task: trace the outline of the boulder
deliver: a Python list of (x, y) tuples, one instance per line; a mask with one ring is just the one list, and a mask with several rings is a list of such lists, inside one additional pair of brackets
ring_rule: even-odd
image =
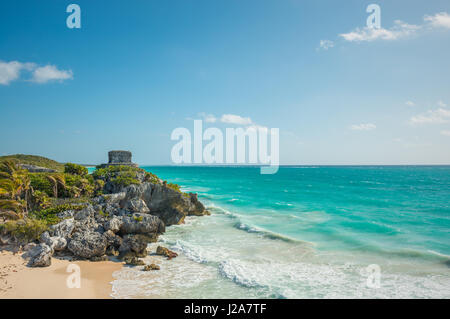
[(40, 242), (45, 244), (49, 246), (52, 250), (59, 251), (63, 250), (67, 247), (67, 242), (65, 238), (56, 236), (51, 237), (48, 232), (44, 232), (40, 237)]
[(158, 217), (146, 214), (135, 213), (131, 216), (124, 216), (122, 219), (122, 224), (120, 228), (120, 234), (159, 234), (165, 232), (165, 225)]
[(52, 236), (67, 238), (69, 238), (74, 230), (75, 227), (74, 218), (68, 218), (70, 219), (65, 219), (59, 223), (54, 225), (50, 226), (49, 233)]
[(94, 262), (107, 261), (110, 259), (105, 255), (103, 256), (95, 256), (90, 258), (89, 260)]
[(146, 265), (143, 269), (143, 271), (160, 270), (160, 266), (157, 265), (153, 263), (149, 265)]
[(107, 221), (104, 225), (105, 230), (110, 230), (115, 233), (119, 231), (123, 223), (123, 221), (121, 217), (118, 217), (114, 216), (114, 217)]
[(70, 251), (76, 256), (83, 258), (89, 259), (89, 258), (102, 256), (105, 254), (107, 246), (107, 242), (105, 238), (101, 233), (92, 231), (86, 231), (84, 232), (78, 232), (73, 235), (72, 239), (67, 246)]
[(138, 198), (133, 198), (125, 202), (123, 209), (133, 212), (145, 214), (150, 212), (150, 211), (146, 204), (142, 199)]
[(145, 265), (144, 261), (141, 260), (136, 257), (128, 257), (124, 259), (125, 263), (128, 265), (136, 266)]
[(75, 214), (75, 220), (83, 220), (89, 218), (94, 218), (95, 211), (92, 205), (90, 204), (88, 205)]
[(31, 257), (28, 264), (31, 267), (46, 267), (51, 265), (51, 257), (53, 253), (53, 251), (50, 246), (44, 243), (40, 243), (42, 244), (38, 245), (29, 252), (29, 254)]
[(142, 200), (150, 211), (150, 214), (158, 217), (163, 221), (166, 226), (183, 223), (186, 215), (196, 215), (198, 216), (210, 214), (200, 202), (199, 202), (196, 194), (188, 194), (182, 193), (171, 188), (164, 184), (155, 184), (147, 182), (139, 185), (131, 185), (126, 188), (126, 196), (121, 202), (121, 207), (132, 207), (136, 203), (136, 199)]
[(124, 235), (122, 244), (119, 248), (120, 256), (122, 259), (130, 256), (134, 256), (143, 257), (147, 256), (147, 247), (148, 243), (152, 242), (156, 242), (157, 238), (157, 235), (151, 236), (139, 234)]
[(169, 260), (178, 256), (178, 254), (172, 251), (167, 248), (162, 246), (158, 246), (156, 251), (156, 255), (159, 255), (167, 257)]
[(107, 242), (108, 246), (112, 246), (112, 247), (116, 248), (120, 247), (123, 241), (123, 239), (119, 236), (118, 236), (113, 232), (110, 230), (109, 230), (105, 232), (104, 231), (103, 235)]
[(29, 243), (27, 244), (23, 247), (23, 251), (27, 252), (33, 250), (37, 245), (38, 244), (31, 242), (33, 243)]
[(66, 210), (68, 211), (64, 211), (57, 214), (57, 217), (61, 219), (65, 219), (73, 217), (75, 215), (75, 211), (73, 210)]

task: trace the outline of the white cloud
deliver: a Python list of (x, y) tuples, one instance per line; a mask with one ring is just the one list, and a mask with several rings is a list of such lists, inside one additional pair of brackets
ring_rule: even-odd
[(400, 20), (394, 21), (394, 26), (388, 29), (382, 28), (372, 28), (366, 27), (362, 28), (358, 28), (348, 33), (339, 34), (345, 41), (356, 42), (382, 40), (396, 40), (416, 34), (419, 30), (427, 28), (429, 29), (438, 28), (445, 28), (450, 29), (450, 15), (446, 12), (441, 12), (434, 15), (425, 15), (423, 23), (419, 25), (409, 24)]
[(447, 104), (446, 104), (441, 100), (437, 102), (437, 105), (442, 108), (447, 106)]
[(218, 120), (217, 119), (213, 114), (207, 114), (204, 112), (202, 112), (197, 114), (201, 117), (202, 117), (205, 122), (210, 123), (214, 123)]
[(248, 117), (242, 117), (238, 115), (230, 114), (223, 114), (220, 120), (221, 122), (229, 124), (244, 125), (250, 125), (253, 123), (251, 119)]
[(0, 61), (0, 84), (4, 85), (8, 85), (11, 82), (17, 80), (20, 76), (20, 72), (23, 70), (29, 70), (33, 68), (35, 64), (31, 63), (23, 63), (16, 61), (6, 62)]
[(407, 101), (405, 104), (408, 106), (412, 107), (415, 106), (415, 103), (411, 101)]
[(372, 130), (376, 128), (376, 125), (371, 123), (365, 123), (361, 124), (355, 124), (350, 126), (350, 128), (351, 130), (366, 131)]
[(329, 40), (320, 40), (320, 48), (324, 50), (328, 50), (330, 48), (334, 47), (334, 42)]
[(21, 75), (21, 71), (27, 71), (32, 73), (31, 81), (39, 83), (45, 83), (52, 80), (64, 80), (73, 78), (73, 74), (71, 70), (59, 70), (56, 66), (50, 65), (39, 67), (34, 63), (28, 62), (24, 63), (16, 61), (6, 62), (0, 61), (0, 85), (7, 85), (14, 81), (19, 80)]
[(450, 137), (450, 131), (448, 130), (442, 130), (441, 133), (441, 135), (448, 136)]
[(424, 17), (424, 20), (429, 23), (432, 27), (439, 27), (450, 28), (450, 16), (448, 13), (444, 12), (441, 12), (431, 16), (428, 15)]
[(430, 110), (423, 114), (421, 114), (411, 117), (409, 121), (411, 125), (430, 124), (438, 124), (447, 123), (450, 119), (450, 110), (440, 108), (436, 110)]
[(52, 65), (47, 65), (45, 66), (36, 68), (33, 72), (33, 74), (32, 81), (38, 83), (46, 83), (50, 81), (60, 80), (60, 81), (69, 79), (73, 79), (73, 74), (71, 70), (59, 70), (56, 66)]
[(339, 36), (343, 38), (347, 41), (354, 42), (370, 41), (381, 40), (395, 40), (412, 35), (421, 28), (421, 26), (408, 24), (400, 20), (396, 20), (393, 27), (389, 29), (379, 28), (372, 28), (366, 27), (362, 29), (358, 28), (351, 32), (347, 33), (339, 34)]

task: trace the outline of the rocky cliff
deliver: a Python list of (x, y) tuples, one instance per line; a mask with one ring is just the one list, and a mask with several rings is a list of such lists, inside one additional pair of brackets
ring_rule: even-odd
[(29, 257), (29, 265), (33, 267), (42, 267), (50, 265), (52, 255), (76, 259), (88, 259), (94, 261), (107, 259), (108, 255), (126, 259), (136, 257), (143, 257), (147, 255), (147, 244), (156, 241), (159, 235), (165, 231), (166, 226), (183, 223), (185, 217), (191, 215), (201, 216), (209, 214), (203, 205), (197, 198), (197, 194), (186, 194), (171, 188), (166, 184), (157, 179), (154, 183), (146, 181), (149, 177), (144, 174), (139, 177), (140, 183), (120, 187), (114, 182), (114, 178), (105, 179), (104, 189), (108, 191), (115, 191), (94, 198), (80, 210), (68, 210), (57, 214), (62, 221), (52, 226), (40, 236), (39, 243), (28, 244), (26, 257)]

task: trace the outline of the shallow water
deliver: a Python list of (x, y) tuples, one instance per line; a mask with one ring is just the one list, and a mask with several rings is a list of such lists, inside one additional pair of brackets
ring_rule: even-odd
[[(161, 272), (142, 272), (140, 268), (125, 268), (116, 274), (113, 297), (158, 298), (358, 298), (450, 298), (450, 167), (282, 167), (276, 175), (260, 175), (257, 167), (143, 167), (164, 179), (181, 185), (183, 190), (197, 192), (212, 214), (208, 217), (191, 217), (182, 225), (169, 227), (159, 241), (181, 254), (178, 258), (168, 261), (154, 255), (146, 258), (161, 265)], [(379, 288), (373, 288), (373, 277), (367, 267), (374, 264), (380, 266)], [(149, 249), (153, 252), (158, 244), (151, 244)]]

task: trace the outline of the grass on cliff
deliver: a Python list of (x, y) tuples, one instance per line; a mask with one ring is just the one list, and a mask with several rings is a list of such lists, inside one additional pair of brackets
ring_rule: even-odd
[(7, 234), (14, 237), (18, 241), (23, 243), (27, 243), (33, 241), (38, 240), (42, 233), (48, 230), (48, 225), (46, 221), (32, 218), (25, 219), (18, 220), (8, 221), (6, 223), (0, 224), (0, 234)]
[(63, 172), (64, 170), (64, 164), (55, 161), (41, 156), (32, 155), (17, 154), (13, 155), (0, 156), (0, 162), (6, 161), (7, 160), (11, 160), (15, 162), (16, 163), (33, 165), (48, 168), (53, 169), (59, 172)]

